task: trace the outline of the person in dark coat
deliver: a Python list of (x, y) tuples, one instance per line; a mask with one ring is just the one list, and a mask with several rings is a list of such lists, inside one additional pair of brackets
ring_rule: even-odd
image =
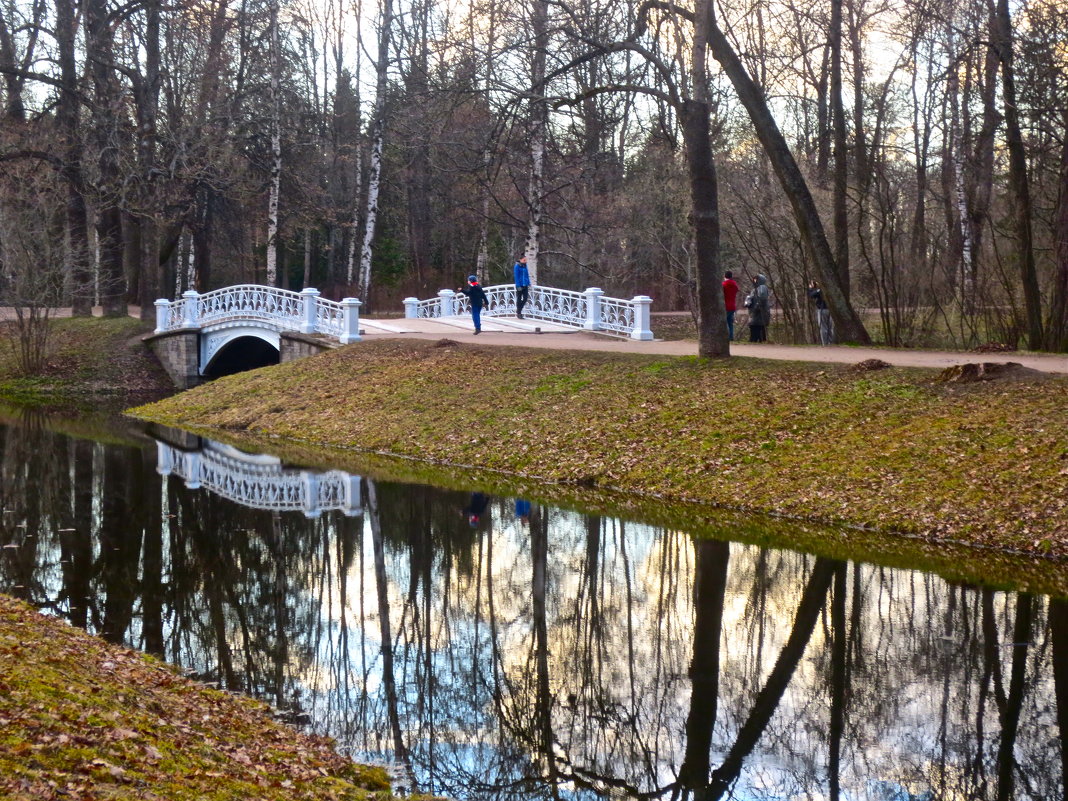
[(753, 287), (745, 299), (744, 305), (749, 311), (750, 342), (767, 342), (767, 327), (770, 322), (770, 294), (766, 277), (762, 274), (758, 274), (752, 278)]
[(822, 296), (822, 290), (818, 282), (813, 279), (808, 287), (807, 294), (816, 306), (817, 321), (821, 345), (826, 346), (834, 343), (834, 335), (833, 322), (827, 305)]
[(518, 319), (523, 320), (523, 309), (529, 298), (530, 282), (526, 255), (521, 255), (513, 267), (513, 273), (516, 296), (516, 315)]
[(483, 289), (480, 285), (476, 275), (470, 275), (468, 278), (468, 288), (461, 287), (456, 290), (468, 296), (474, 328), (474, 334), (481, 334), (481, 311), (484, 306), (488, 305), (488, 299)]

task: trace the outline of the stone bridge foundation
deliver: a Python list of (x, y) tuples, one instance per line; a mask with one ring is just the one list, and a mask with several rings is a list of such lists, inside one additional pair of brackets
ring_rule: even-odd
[[(199, 328), (185, 328), (147, 335), (143, 340), (156, 356), (177, 388), (184, 390), (192, 388), (204, 382), (203, 370), (207, 365), (200, 364), (201, 352), (200, 339), (203, 334)], [(338, 343), (323, 337), (292, 332), (281, 332), (279, 336), (279, 361), (283, 363), (338, 347)]]

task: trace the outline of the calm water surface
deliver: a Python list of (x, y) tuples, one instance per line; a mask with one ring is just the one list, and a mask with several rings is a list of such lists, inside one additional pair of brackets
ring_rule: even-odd
[(1062, 600), (950, 584), (935, 576), (691, 536), (677, 531), (501, 497), (304, 470), (190, 437), (178, 448), (149, 440), (123, 446), (67, 437), (36, 423), (2, 427), (0, 588), (94, 633), (157, 654), (208, 681), (263, 697), (314, 731), (331, 735), (354, 758), (390, 762), (405, 788), (466, 799), (605, 798), (862, 799), (873, 801), (1064, 798), (1068, 720), (1068, 604)]

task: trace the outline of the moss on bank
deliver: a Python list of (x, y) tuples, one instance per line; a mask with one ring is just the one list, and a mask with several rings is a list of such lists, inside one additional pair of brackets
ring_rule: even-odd
[(120, 800), (124, 799), (311, 800), (391, 798), (384, 770), (359, 766), (337, 754), (328, 740), (303, 735), (273, 720), (264, 704), (205, 687), (178, 676), (172, 669), (142, 654), (107, 643), (0, 595), (0, 797), (14, 801), (41, 801), (64, 798)]
[(713, 362), (698, 359), (541, 350), (396, 340), (348, 347), (292, 363), (233, 376), (134, 411), (137, 416), (164, 424), (262, 436), (468, 467), (536, 480), (620, 491), (670, 501), (712, 504), (739, 510), (862, 527), (884, 534), (898, 532), (927, 543), (960, 542), (1005, 550), (1068, 557), (1068, 380), (1035, 375), (972, 385), (943, 385), (931, 371), (896, 369), (873, 372), (747, 359)]

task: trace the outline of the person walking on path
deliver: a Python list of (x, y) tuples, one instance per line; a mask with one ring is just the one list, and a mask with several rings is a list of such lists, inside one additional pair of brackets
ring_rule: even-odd
[(523, 320), (523, 308), (527, 304), (529, 297), (530, 281), (526, 255), (522, 255), (515, 264), (513, 270), (516, 295), (516, 315), (518, 319)]
[(817, 281), (813, 280), (808, 287), (807, 294), (815, 303), (820, 342), (822, 346), (834, 345), (834, 329), (828, 306), (822, 296), (822, 291)]
[(730, 341), (734, 341), (734, 322), (737, 304), (736, 299), (739, 289), (737, 282), (733, 278), (733, 273), (729, 270), (725, 272), (722, 287), (726, 312), (726, 318)]
[(746, 297), (745, 304), (749, 311), (750, 342), (767, 342), (767, 327), (770, 322), (770, 295), (766, 277), (762, 274), (758, 274), (752, 278), (753, 288)]
[(459, 287), (457, 291), (461, 292), (467, 296), (469, 300), (471, 314), (474, 327), (474, 335), (481, 334), (481, 311), (483, 306), (488, 304), (488, 299), (483, 289), (479, 284), (478, 279), (476, 275), (470, 275), (468, 278), (468, 288)]

